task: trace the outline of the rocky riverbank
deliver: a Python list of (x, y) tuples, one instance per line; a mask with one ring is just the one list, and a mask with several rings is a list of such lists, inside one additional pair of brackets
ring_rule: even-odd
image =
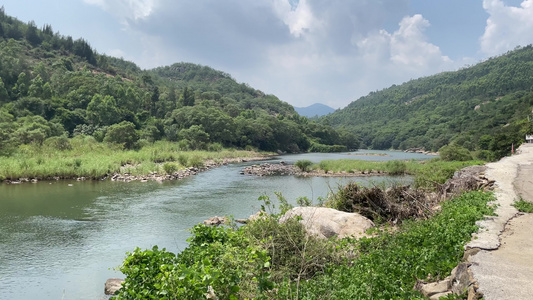
[[(35, 183), (39, 181), (48, 181), (71, 180), (81, 181), (90, 180), (107, 180), (125, 182), (138, 181), (143, 182), (154, 181), (161, 182), (171, 180), (179, 180), (214, 168), (233, 163), (239, 163), (251, 161), (259, 161), (271, 159), (273, 156), (257, 156), (259, 157), (236, 158), (227, 158), (220, 160), (208, 160), (203, 163), (203, 166), (185, 168), (169, 174), (162, 172), (150, 172), (149, 174), (141, 175), (135, 175), (125, 172), (109, 174), (105, 176), (97, 178), (83, 177), (56, 176), (42, 179), (38, 178), (19, 178), (15, 180), (5, 180), (4, 182), (7, 184)], [(126, 170), (128, 166), (124, 166), (120, 169)]]
[(260, 176), (270, 176), (279, 175), (284, 176), (289, 175), (309, 177), (353, 177), (376, 176), (385, 176), (389, 174), (387, 172), (372, 170), (363, 171), (345, 172), (347, 171), (338, 172), (318, 170), (302, 171), (297, 167), (293, 165), (289, 165), (283, 162), (277, 163), (279, 164), (266, 163), (246, 167), (242, 169), (241, 174), (245, 175)]

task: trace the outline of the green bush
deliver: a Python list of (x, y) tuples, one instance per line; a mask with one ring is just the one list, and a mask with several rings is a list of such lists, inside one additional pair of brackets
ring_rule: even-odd
[(201, 168), (204, 166), (204, 162), (203, 159), (198, 156), (194, 155), (190, 157), (189, 158), (187, 164), (190, 167)]
[(387, 171), (390, 175), (401, 175), (405, 174), (406, 170), (407, 170), (407, 166), (405, 162), (406, 161), (393, 160), (391, 161), (387, 161), (385, 165), (385, 167)]
[(178, 169), (178, 166), (174, 163), (170, 162), (166, 162), (168, 163), (163, 164), (163, 168), (166, 173), (170, 175), (174, 174)]
[(63, 136), (59, 136), (51, 137), (45, 140), (43, 144), (44, 146), (49, 147), (55, 150), (63, 151), (72, 149), (72, 147), (68, 138), (66, 135), (61, 135)]
[(136, 131), (133, 123), (127, 121), (123, 121), (123, 122), (109, 126), (106, 132), (104, 140), (105, 142), (124, 145), (124, 148), (128, 149), (132, 149), (135, 145), (135, 143), (139, 140), (139, 136)]
[(223, 150), (223, 148), (222, 144), (218, 143), (209, 143), (207, 147), (207, 150), (213, 152), (218, 152)]
[(445, 146), (440, 149), (439, 150), (440, 157), (445, 161), (465, 161), (472, 160), (473, 158), (468, 149), (461, 147), (455, 144), (452, 144)]
[(192, 236), (189, 240), (189, 246), (177, 255), (155, 247), (151, 250), (142, 251), (137, 248), (133, 253), (129, 253), (120, 269), (126, 276), (123, 288), (119, 290), (116, 299), (206, 299), (206, 293), (212, 293), (217, 299), (238, 299), (251, 298), (259, 292), (271, 288), (272, 284), (269, 280), (270, 259), (265, 251), (251, 243), (241, 230), (221, 227), (208, 227), (204, 225), (197, 225), (191, 230)]
[(309, 160), (298, 160), (297, 162), (296, 160), (295, 166), (299, 168), (302, 172), (307, 172), (309, 168), (313, 163)]

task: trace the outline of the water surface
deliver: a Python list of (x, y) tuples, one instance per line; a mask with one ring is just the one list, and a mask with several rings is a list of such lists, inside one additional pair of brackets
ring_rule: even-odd
[[(179, 181), (155, 183), (96, 181), (80, 182), (68, 181), (43, 182), (14, 185), (0, 184), (0, 299), (105, 299), (103, 292), (105, 279), (124, 276), (113, 268), (120, 265), (126, 253), (137, 247), (145, 249), (155, 245), (173, 252), (178, 252), (186, 247), (189, 234), (187, 229), (212, 216), (232, 215), (236, 218), (245, 218), (258, 211), (261, 203), (257, 200), (260, 195), (267, 195), (275, 199), (274, 191), (280, 192), (292, 203), (301, 195), (313, 200), (324, 197), (339, 185), (354, 181), (365, 184), (396, 180), (409, 180), (401, 177), (306, 178), (291, 176), (257, 177), (240, 175), (240, 170), (249, 163), (225, 166)], [(386, 151), (362, 151), (358, 153), (383, 153), (390, 156), (355, 156), (343, 154), (305, 154), (280, 156), (274, 162), (281, 160), (292, 163), (300, 159), (308, 159), (315, 162), (325, 159), (347, 158), (373, 160), (408, 159), (426, 159), (431, 157), (420, 154)]]

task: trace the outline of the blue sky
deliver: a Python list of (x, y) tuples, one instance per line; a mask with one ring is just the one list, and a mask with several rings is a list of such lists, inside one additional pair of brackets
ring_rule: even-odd
[(463, 67), (506, 52), (520, 45), (524, 46), (533, 43), (533, 0), (298, 0), (56, 0), (52, 1), (32, 0), (2, 0), (6, 13), (26, 22), (32, 20), (39, 26), (50, 23), (54, 30), (74, 38), (83, 37), (99, 52), (133, 61), (143, 68), (151, 68), (183, 61), (207, 65), (231, 74), (235, 78), (269, 94), (273, 94), (295, 106), (306, 106), (318, 102), (337, 108), (342, 107), (372, 91), (378, 90), (416, 78)]

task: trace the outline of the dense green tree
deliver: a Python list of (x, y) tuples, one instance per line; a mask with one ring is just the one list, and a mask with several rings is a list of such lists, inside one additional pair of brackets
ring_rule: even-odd
[(2, 103), (6, 103), (9, 99), (9, 95), (6, 88), (5, 87), (4, 83), (1, 77), (0, 78), (0, 106)]
[(463, 161), (472, 160), (472, 156), (468, 150), (468, 149), (462, 147), (455, 144), (450, 144), (439, 149), (440, 156), (443, 160), (450, 161)]
[(186, 129), (182, 129), (179, 133), (180, 140), (187, 140), (192, 149), (205, 149), (207, 144), (210, 140), (209, 134), (204, 131), (203, 125), (193, 125)]
[(139, 136), (136, 131), (133, 123), (127, 121), (123, 121), (123, 122), (109, 126), (106, 132), (105, 136), (104, 141), (109, 143), (122, 144), (126, 149), (130, 149), (134, 148), (135, 144), (139, 140)]
[(26, 31), (25, 38), (34, 46), (36, 46), (42, 42), (42, 40), (40, 36), (39, 37), (39, 33), (34, 21), (30, 21), (28, 24)]
[(195, 102), (194, 96), (194, 92), (187, 87), (185, 87), (179, 99), (182, 106), (193, 106)]
[(99, 126), (104, 125), (109, 125), (117, 123), (121, 121), (118, 117), (119, 115), (119, 111), (117, 107), (116, 102), (113, 96), (103, 96), (99, 94), (95, 94), (87, 107), (87, 119), (91, 124)]

